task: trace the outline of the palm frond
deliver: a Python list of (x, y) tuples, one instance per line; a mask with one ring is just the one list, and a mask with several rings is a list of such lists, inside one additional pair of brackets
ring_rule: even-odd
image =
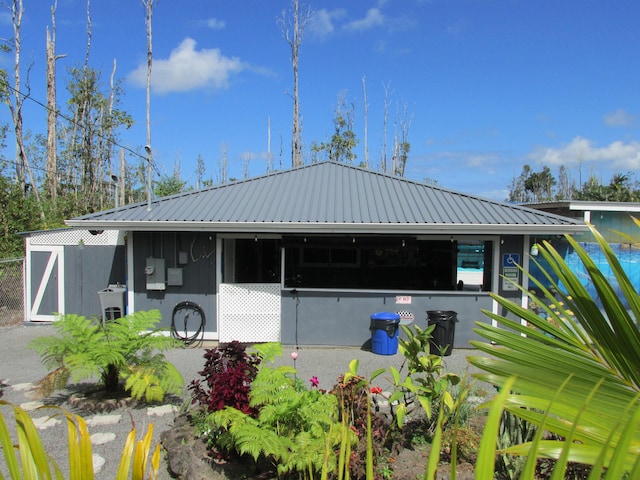
[[(550, 286), (548, 289), (534, 278), (529, 277), (548, 301), (543, 306), (545, 319), (507, 299), (493, 295), (498, 304), (516, 319), (485, 311), (499, 326), (478, 323), (475, 331), (491, 343), (473, 341), (472, 345), (490, 356), (474, 356), (468, 361), (483, 370), (477, 377), (502, 388), (509, 384), (510, 391), (501, 393), (504, 408), (513, 414), (568, 440), (553, 441), (545, 440), (536, 445), (534, 454), (560, 459), (560, 469), (566, 461), (576, 461), (610, 469), (614, 466), (628, 472), (636, 465), (640, 456), (640, 431), (637, 420), (640, 402), (640, 333), (638, 326), (640, 315), (640, 299), (609, 246), (592, 226), (595, 238), (606, 257), (623, 294), (624, 303), (617, 295), (611, 284), (580, 245), (572, 239), (567, 239), (582, 262), (597, 292), (597, 298), (593, 298), (556, 250), (546, 241), (540, 251), (548, 267), (542, 270)], [(531, 444), (511, 447), (508, 452), (526, 455)], [(539, 299), (520, 287), (534, 302)]]

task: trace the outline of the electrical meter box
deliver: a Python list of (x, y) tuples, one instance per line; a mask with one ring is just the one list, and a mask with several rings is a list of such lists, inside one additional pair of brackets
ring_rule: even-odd
[(146, 259), (145, 271), (146, 280), (146, 286), (147, 290), (166, 290), (165, 269), (165, 260), (163, 259), (150, 257)]

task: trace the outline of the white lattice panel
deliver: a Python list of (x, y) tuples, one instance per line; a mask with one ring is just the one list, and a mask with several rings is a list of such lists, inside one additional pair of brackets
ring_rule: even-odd
[(219, 298), (220, 311), (219, 326), (219, 342), (226, 343), (236, 340), (244, 343), (280, 341), (280, 315), (281, 307), (280, 284), (221, 284)]
[(103, 246), (114, 245), (124, 245), (124, 232), (113, 230), (107, 230), (92, 234), (90, 231), (78, 229), (56, 229), (58, 230), (31, 232), (29, 235), (31, 245), (47, 245), (70, 246), (83, 244), (86, 245), (99, 245)]

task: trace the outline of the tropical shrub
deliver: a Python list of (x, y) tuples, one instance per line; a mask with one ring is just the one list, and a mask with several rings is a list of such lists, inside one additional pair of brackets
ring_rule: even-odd
[(60, 335), (34, 339), (28, 346), (42, 356), (42, 362), (52, 371), (38, 383), (38, 389), (41, 396), (49, 396), (55, 389), (65, 387), (70, 380), (76, 382), (97, 376), (107, 392), (115, 392), (122, 388), (134, 398), (150, 401), (161, 401), (167, 393), (180, 394), (183, 383), (182, 376), (161, 352), (178, 346), (179, 342), (163, 334), (155, 328), (161, 317), (159, 310), (139, 312), (103, 323), (98, 317), (88, 318), (71, 314), (62, 316), (52, 324)]
[[(538, 302), (546, 313), (545, 318), (509, 300), (493, 295), (497, 302), (510, 314), (511, 318), (490, 312), (484, 313), (500, 325), (478, 324), (476, 332), (492, 343), (472, 342), (475, 347), (491, 356), (487, 357), (470, 357), (469, 362), (485, 371), (477, 377), (500, 387), (500, 392), (492, 402), (481, 445), (477, 469), (492, 477), (494, 469), (496, 440), (503, 409), (535, 426), (537, 430), (531, 441), (505, 448), (501, 453), (527, 457), (520, 479), (534, 478), (537, 458), (555, 458), (554, 475), (562, 479), (569, 462), (592, 465), (591, 478), (640, 478), (640, 331), (638, 325), (640, 318), (640, 297), (609, 246), (595, 228), (589, 227), (608, 261), (613, 277), (608, 279), (597, 267), (582, 247), (570, 237), (566, 239), (579, 257), (597, 293), (597, 298), (592, 297), (551, 244), (545, 241), (540, 251), (548, 266), (544, 273), (550, 288), (529, 277), (548, 302)], [(616, 282), (624, 298), (618, 298), (612, 286)], [(561, 302), (556, 302), (555, 295), (559, 295)]]
[[(10, 480), (37, 480), (43, 478), (64, 478), (59, 466), (44, 449), (41, 439), (31, 418), (22, 408), (0, 400), (0, 404), (11, 407), (15, 421), (17, 442), (13, 442), (2, 413), (0, 411), (0, 444)], [(89, 431), (83, 418), (55, 407), (40, 407), (54, 409), (67, 419), (69, 471), (68, 480), (93, 480), (94, 476), (93, 467), (92, 448)], [(136, 429), (132, 428), (125, 442), (115, 480), (144, 480), (150, 451), (153, 428), (152, 423), (141, 441), (136, 441)], [(148, 478), (157, 478), (160, 461), (160, 447), (156, 445), (151, 458), (151, 467)]]
[(249, 395), (251, 384), (255, 378), (262, 358), (255, 353), (247, 354), (245, 346), (237, 341), (233, 341), (227, 345), (205, 350), (205, 364), (203, 369), (197, 373), (203, 378), (192, 381), (188, 388), (192, 391), (192, 403), (204, 406), (210, 412), (220, 410), (228, 406), (247, 414), (254, 413), (249, 406)]
[(217, 448), (252, 457), (255, 462), (266, 462), (281, 475), (296, 473), (312, 476), (326, 467), (332, 472), (336, 467), (336, 458), (331, 452), (346, 437), (351, 444), (355, 439), (355, 434), (338, 420), (338, 404), (336, 396), (316, 389), (301, 388), (300, 383), (295, 381), (296, 370), (289, 366), (266, 366), (263, 361), (251, 385), (249, 396), (249, 408), (257, 414), (251, 415), (231, 406), (215, 411), (208, 415), (206, 420), (211, 426), (211, 440)]
[[(382, 392), (380, 387), (372, 386), (372, 381), (384, 372), (384, 368), (373, 373), (370, 379), (361, 376), (356, 372), (360, 363), (356, 360), (351, 360), (349, 369), (338, 381), (331, 392), (337, 397), (338, 402), (339, 418), (344, 427), (350, 429), (356, 434), (357, 442), (353, 445), (345, 445), (341, 448), (348, 447), (349, 456), (344, 460), (345, 466), (339, 469), (354, 478), (368, 478), (367, 475), (372, 473), (379, 459), (383, 455), (387, 441), (388, 424), (378, 413), (377, 398)], [(347, 457), (346, 452), (339, 452)]]
[(450, 409), (454, 406), (454, 400), (450, 391), (452, 387), (459, 384), (461, 379), (457, 374), (444, 372), (444, 356), (429, 353), (431, 334), (435, 326), (431, 325), (425, 330), (416, 325), (409, 327), (401, 325), (405, 338), (399, 337), (399, 351), (406, 358), (402, 368), (406, 368), (406, 372), (390, 366), (390, 369), (394, 390), (389, 399), (390, 403), (397, 403), (394, 413), (398, 427), (402, 428), (406, 416), (413, 413), (420, 408), (426, 416), (426, 420), (430, 425), (434, 425), (433, 420), (434, 405), (438, 407), (442, 402)]

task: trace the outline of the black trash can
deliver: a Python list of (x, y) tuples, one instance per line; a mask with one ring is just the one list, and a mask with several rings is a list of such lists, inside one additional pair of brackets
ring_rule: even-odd
[(427, 311), (428, 317), (428, 326), (435, 325), (430, 342), (430, 353), (440, 355), (442, 348), (446, 347), (444, 353), (445, 357), (451, 355), (454, 343), (455, 335), (455, 324), (457, 321), (457, 313), (454, 311), (448, 311), (435, 310), (431, 311)]

